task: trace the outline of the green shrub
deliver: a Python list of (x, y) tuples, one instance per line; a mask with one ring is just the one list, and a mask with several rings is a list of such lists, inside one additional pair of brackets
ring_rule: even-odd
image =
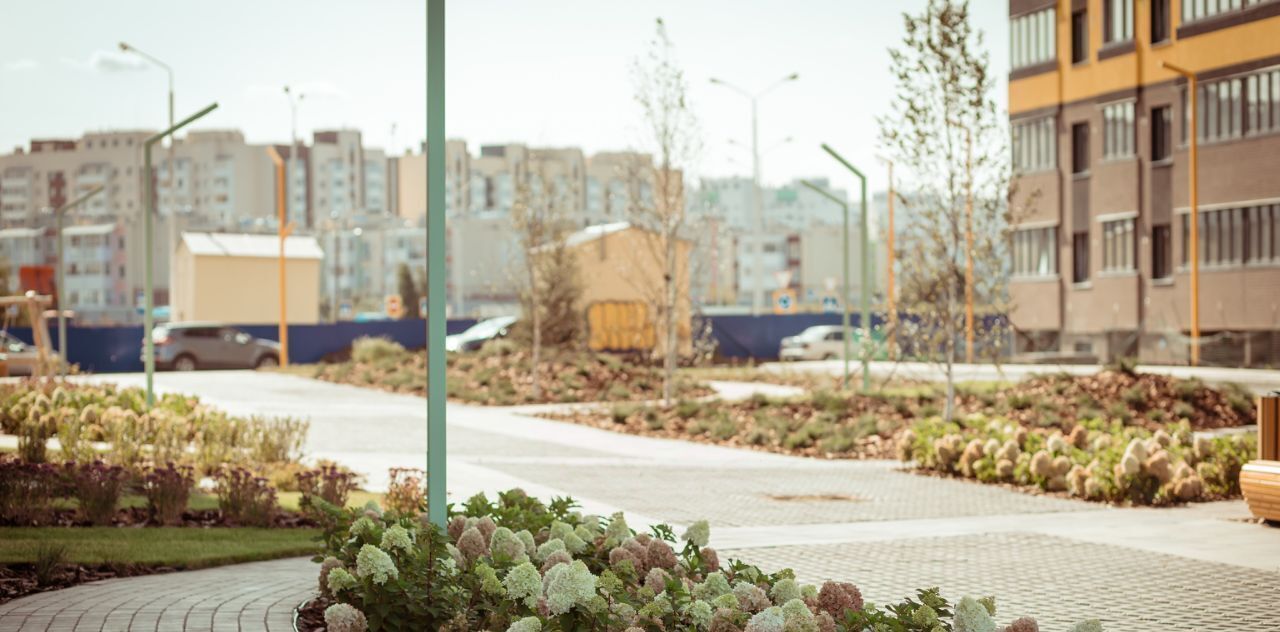
[(353, 341), (351, 349), (351, 359), (358, 363), (374, 363), (384, 359), (396, 359), (402, 357), (406, 352), (405, 348), (395, 341), (382, 337), (370, 337), (364, 336)]
[(701, 410), (702, 406), (700, 402), (693, 400), (681, 400), (676, 403), (675, 411), (676, 415), (682, 419), (689, 419), (697, 415)]

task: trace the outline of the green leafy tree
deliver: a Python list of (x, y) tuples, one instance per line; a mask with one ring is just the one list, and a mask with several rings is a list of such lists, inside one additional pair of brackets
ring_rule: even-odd
[[(974, 271), (971, 290), (975, 309), (975, 347), (995, 355), (1004, 340), (1004, 325), (982, 326), (984, 315), (1008, 313), (1005, 235), (1009, 224), (1009, 172), (1003, 121), (992, 98), (996, 78), (988, 74), (989, 63), (981, 32), (973, 29), (968, 3), (954, 0), (930, 0), (921, 14), (903, 14), (905, 32), (900, 46), (889, 51), (897, 88), (890, 113), (879, 119), (881, 143), (893, 161), (906, 172), (905, 197), (912, 200), (907, 227), (900, 236), (903, 245), (901, 259), (912, 263), (899, 269), (901, 304), (913, 317), (900, 339), (909, 338), (916, 355), (931, 359), (943, 366), (947, 389), (944, 416), (949, 422), (954, 412), (955, 389), (953, 369), (959, 345), (965, 345), (966, 250), (972, 255)], [(966, 212), (971, 199), (972, 215)]]
[(412, 273), (407, 264), (400, 263), (397, 270), (397, 278), (398, 292), (404, 306), (404, 319), (417, 319), (422, 317), (420, 309), (420, 295)]

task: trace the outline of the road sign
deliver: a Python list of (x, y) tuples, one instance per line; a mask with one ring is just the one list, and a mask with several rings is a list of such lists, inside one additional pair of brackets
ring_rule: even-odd
[(386, 297), (385, 302), (385, 311), (390, 318), (399, 319), (404, 316), (404, 308), (402, 299), (399, 294), (391, 294)]
[(829, 295), (822, 298), (822, 308), (825, 313), (838, 313), (840, 310), (840, 303), (838, 297)]
[(772, 296), (775, 314), (790, 314), (795, 313), (797, 301), (795, 291), (791, 289), (780, 289), (773, 292)]

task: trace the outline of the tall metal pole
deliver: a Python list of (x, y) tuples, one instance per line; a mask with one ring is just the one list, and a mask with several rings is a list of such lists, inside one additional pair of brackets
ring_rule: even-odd
[(1190, 233), (1188, 258), (1190, 266), (1190, 308), (1191, 315), (1190, 365), (1198, 366), (1200, 359), (1200, 291), (1198, 243), (1199, 238), (1198, 205), (1198, 142), (1197, 119), (1198, 98), (1196, 74), (1187, 69), (1162, 61), (1163, 67), (1181, 75), (1188, 80), (1189, 124), (1189, 225)]
[(842, 295), (840, 301), (842, 316), (842, 359), (843, 363), (842, 384), (842, 391), (849, 391), (849, 361), (850, 349), (848, 293), (849, 243), (848, 237), (849, 229), (849, 206), (847, 201), (840, 199), (824, 189), (806, 180), (800, 180), (803, 185), (838, 204), (842, 210), (843, 225), (842, 236), (842, 258), (841, 281)]
[(889, 328), (888, 347), (889, 354), (891, 359), (896, 359), (896, 345), (897, 313), (895, 298), (895, 273), (894, 269), (895, 257), (895, 242), (894, 213), (895, 193), (893, 175), (893, 162), (886, 160), (888, 167), (888, 210), (887, 233), (887, 308), (890, 324)]
[(966, 363), (970, 364), (974, 363), (974, 296), (973, 292), (974, 276), (973, 247), (974, 236), (972, 226), (973, 207), (972, 188), (972, 135), (970, 129), (966, 126), (966, 223), (965, 227), (966, 243), (965, 258), (966, 262), (965, 283), (965, 292), (966, 310), (965, 314), (966, 336)]
[(428, 241), (427, 388), (427, 412), (428, 434), (427, 457), (428, 483), (428, 516), (431, 522), (443, 530), (447, 522), (446, 491), (446, 395), (444, 342), (446, 326), (445, 218), (445, 0), (427, 0), (427, 115), (426, 119), (428, 204), (427, 237)]
[(58, 351), (61, 356), (60, 367), (60, 375), (65, 377), (69, 360), (65, 314), (66, 308), (64, 301), (64, 275), (63, 230), (65, 213), (82, 204), (104, 190), (103, 186), (99, 185), (76, 199), (54, 210), (55, 217), (56, 245), (56, 277), (55, 298), (57, 306)]
[[(166, 186), (170, 196), (170, 211), (166, 230), (168, 243), (166, 249), (169, 259), (172, 258), (177, 231), (176, 223), (175, 202), (176, 192), (174, 188), (176, 167), (175, 151), (176, 144), (171, 138), (168, 150), (168, 166)], [(168, 91), (167, 97), (168, 125), (170, 129), (174, 129), (174, 72), (171, 66), (157, 58), (124, 42), (120, 42), (119, 47), (121, 51), (135, 54), (166, 72)]]
[(279, 252), (278, 259), (279, 304), (280, 314), (278, 329), (278, 335), (280, 342), (280, 354), (279, 363), (281, 367), (287, 367), (289, 362), (288, 345), (286, 276), (286, 265), (285, 250), (286, 240), (292, 228), (286, 217), (285, 188), (285, 164), (274, 146), (268, 146), (268, 153), (274, 164), (276, 175), (276, 200), (278, 219)]
[(753, 315), (760, 315), (763, 311), (764, 304), (763, 271), (763, 258), (762, 247), (764, 227), (763, 216), (763, 204), (760, 177), (760, 157), (758, 145), (758, 123), (757, 108), (758, 100), (754, 95), (751, 99), (752, 127), (753, 201), (753, 228), (754, 236), (752, 245), (754, 274), (753, 283)]
[(152, 172), (152, 148), (154, 144), (171, 135), (178, 130), (206, 115), (218, 107), (215, 102), (205, 108), (163, 131), (147, 139), (144, 143), (144, 165), (143, 176), (145, 180), (143, 188), (145, 200), (144, 238), (144, 361), (146, 376), (146, 401), (149, 409), (154, 403), (153, 377), (154, 373), (154, 342), (152, 336), (154, 325), (154, 301), (153, 262), (154, 255), (153, 216), (155, 208), (155, 182)]
[[(864, 174), (841, 156), (825, 142), (821, 147), (857, 177), (861, 184), (861, 236), (862, 247), (861, 262), (862, 266), (861, 275), (862, 288), (860, 292), (860, 328), (862, 332), (861, 366), (862, 372), (862, 391), (866, 394), (870, 389), (870, 372), (868, 347), (870, 332), (869, 319), (868, 272), (869, 223), (867, 210), (866, 179)], [(844, 233), (845, 247), (845, 271), (848, 267), (848, 234), (846, 221), (846, 229)], [(843, 298), (847, 303), (848, 293), (848, 284), (846, 279), (842, 288)], [(846, 323), (844, 338), (848, 341), (848, 332)]]

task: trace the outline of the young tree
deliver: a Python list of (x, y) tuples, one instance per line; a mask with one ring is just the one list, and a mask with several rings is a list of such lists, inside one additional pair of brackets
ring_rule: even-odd
[(578, 311), (582, 288), (578, 275), (577, 263), (567, 245), (569, 225), (562, 193), (540, 169), (534, 169), (529, 178), (517, 182), (511, 215), (525, 255), (521, 297), (524, 319), (516, 325), (515, 337), (529, 340), (531, 347), (532, 397), (540, 397), (539, 371), (544, 346), (564, 346), (579, 342), (582, 332), (582, 316)]
[(402, 262), (397, 267), (397, 281), (398, 289), (404, 309), (404, 319), (417, 319), (422, 317), (420, 309), (420, 296), (416, 282), (407, 264)]
[(679, 267), (680, 237), (685, 218), (683, 174), (699, 148), (698, 123), (688, 100), (688, 85), (683, 71), (675, 59), (673, 46), (663, 20), (658, 18), (647, 55), (633, 63), (634, 96), (642, 111), (646, 141), (656, 157), (649, 176), (638, 179), (650, 185), (651, 196), (633, 189), (630, 199), (630, 213), (635, 224), (650, 231), (650, 249), (663, 274), (651, 305), (664, 364), (663, 401), (669, 406), (673, 399), (673, 385), (679, 347), (678, 326), (681, 309), (678, 292), (688, 292), (687, 273)]
[[(895, 164), (907, 172), (907, 196), (912, 200), (907, 227), (902, 235), (902, 260), (912, 262), (899, 270), (900, 302), (913, 321), (911, 343), (917, 355), (929, 357), (943, 366), (946, 382), (945, 419), (953, 418), (955, 393), (954, 374), (958, 345), (964, 345), (966, 289), (971, 292), (975, 310), (975, 348), (997, 349), (1003, 342), (1003, 325), (982, 326), (983, 315), (1007, 314), (1005, 235), (1008, 225), (1009, 173), (1001, 120), (991, 96), (996, 81), (987, 73), (988, 59), (981, 32), (972, 28), (967, 1), (931, 0), (921, 14), (903, 14), (905, 31), (901, 46), (890, 50), (897, 91), (889, 114), (879, 119), (881, 142)], [(966, 288), (966, 251), (973, 262), (973, 284)]]

